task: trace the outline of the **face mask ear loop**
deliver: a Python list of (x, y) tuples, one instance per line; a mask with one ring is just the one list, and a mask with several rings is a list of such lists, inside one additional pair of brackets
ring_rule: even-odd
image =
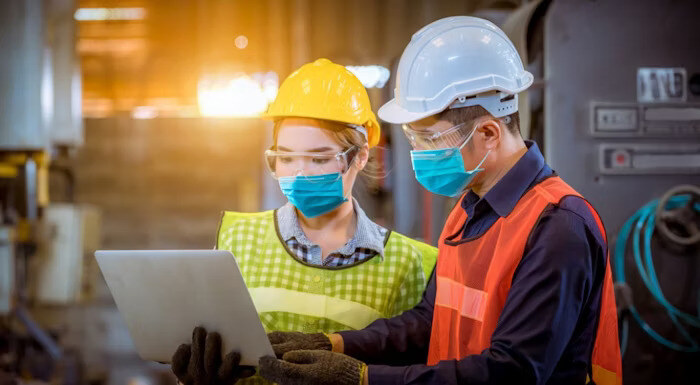
[(489, 150), (480, 163), (479, 163), (475, 169), (475, 170), (479, 171), (483, 171), (483, 169), (481, 169), (481, 166), (485, 161), (488, 156), (492, 150)]
[[(480, 168), (492, 150), (491, 151), (490, 149), (481, 161), (476, 167), (474, 170), (477, 171), (482, 171), (484, 170)], [(476, 129), (476, 124), (470, 134), (465, 141), (459, 148), (460, 152), (469, 140), (470, 140), (474, 133)]]
[[(349, 171), (351, 166), (348, 166), (346, 170), (342, 173), (340, 173), (339, 178), (344, 187), (344, 177)], [(349, 199), (352, 195), (352, 188), (351, 188), (347, 195), (343, 197), (345, 201), (349, 200)]]
[[(492, 150), (489, 150), (482, 160), (472, 171), (475, 172), (479, 172), (484, 170), (485, 169), (481, 169), (481, 165), (483, 164), (488, 156)], [(466, 185), (459, 194), (454, 195), (457, 196), (461, 194), (468, 189)]]
[[(357, 148), (357, 153), (354, 154), (353, 157), (352, 161), (349, 161), (345, 171), (344, 172), (340, 174), (340, 177), (341, 183), (344, 183), (343, 177), (350, 171), (351, 167), (355, 164), (357, 157), (357, 156), (361, 150), (361, 149)], [(351, 188), (346, 196), (344, 196), (345, 201), (349, 201), (352, 196), (352, 188)]]

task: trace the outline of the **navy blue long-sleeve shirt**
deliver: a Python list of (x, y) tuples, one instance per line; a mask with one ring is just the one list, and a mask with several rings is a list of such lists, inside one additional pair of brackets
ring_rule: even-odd
[[(421, 302), (414, 308), (394, 318), (377, 320), (363, 330), (340, 332), (344, 341), (345, 353), (368, 363), (369, 384), (501, 384), (508, 383), (531, 384), (584, 384), (590, 371), (592, 350), (597, 328), (606, 259), (606, 250), (603, 238), (585, 202), (578, 197), (565, 197), (559, 205), (547, 208), (531, 233), (522, 258), (512, 278), (512, 284), (489, 347), (480, 354), (468, 356), (462, 359), (442, 361), (434, 366), (426, 366), (436, 289), (435, 273), (431, 276)], [(484, 233), (501, 217), (509, 215), (520, 198), (532, 187), (553, 174), (534, 142), (526, 142), (528, 150), (507, 174), (482, 198), (470, 191), (460, 203), (468, 215), (462, 237), (473, 237)]]

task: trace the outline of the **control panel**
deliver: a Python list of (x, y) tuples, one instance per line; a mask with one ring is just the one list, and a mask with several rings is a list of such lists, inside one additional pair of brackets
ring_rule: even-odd
[(700, 141), (696, 144), (651, 144), (629, 143), (604, 143), (599, 146), (600, 162), (600, 172), (606, 174), (700, 174)]
[(687, 103), (671, 105), (625, 104), (591, 103), (591, 134), (596, 137), (660, 137), (664, 138), (673, 137), (696, 137), (700, 139), (700, 104), (691, 104)]

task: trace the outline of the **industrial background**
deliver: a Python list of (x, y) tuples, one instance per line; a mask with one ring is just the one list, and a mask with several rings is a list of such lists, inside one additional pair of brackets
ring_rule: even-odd
[[(536, 84), (519, 99), (524, 137), (535, 139), (553, 168), (597, 207), (606, 225), (615, 276), (625, 384), (698, 384), (700, 355), (700, 215), (700, 34), (696, 24), (700, 2), (692, 0), (553, 0), (549, 1), (461, 0), (6, 0), (0, 1), (0, 348), (0, 372), (17, 373), (27, 382), (67, 384), (166, 384), (175, 381), (167, 366), (139, 360), (120, 316), (94, 262), (95, 249), (203, 249), (212, 248), (221, 210), (256, 211), (278, 207), (285, 202), (274, 180), (267, 175), (261, 155), (271, 141), (271, 123), (259, 119), (283, 79), (302, 64), (323, 57), (350, 67), (367, 87), (374, 110), (393, 96), (395, 65), (414, 31), (435, 20), (455, 14), (488, 18), (506, 31), (517, 47)], [(374, 155), (388, 177), (362, 179), (355, 194), (374, 221), (434, 245), (453, 199), (434, 197), (417, 184), (410, 168), (409, 145), (398, 126), (384, 125), (380, 147)], [(665, 209), (656, 213), (657, 223), (646, 218), (658, 207)]]

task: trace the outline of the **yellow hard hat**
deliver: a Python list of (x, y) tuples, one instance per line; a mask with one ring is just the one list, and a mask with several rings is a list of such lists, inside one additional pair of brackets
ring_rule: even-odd
[(262, 117), (273, 119), (288, 117), (301, 117), (321, 119), (335, 121), (351, 125), (362, 126), (366, 131), (368, 144), (371, 148), (378, 144), (380, 135), (380, 126), (372, 110), (368, 95), (365, 88), (357, 78), (344, 67), (322, 58), (304, 65), (287, 77), (282, 84), (274, 101)]

